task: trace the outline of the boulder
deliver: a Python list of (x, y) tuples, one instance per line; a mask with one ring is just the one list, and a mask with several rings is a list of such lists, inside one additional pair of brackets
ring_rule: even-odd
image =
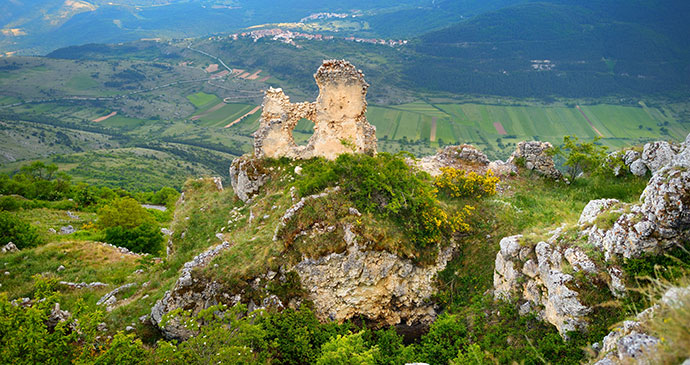
[(70, 225), (66, 226), (64, 226), (60, 228), (60, 232), (59, 233), (63, 235), (70, 234), (71, 234), (77, 231)]
[(630, 171), (633, 175), (638, 176), (643, 176), (647, 173), (648, 169), (644, 162), (640, 159), (638, 159), (634, 161), (629, 165)]
[(1, 248), (0, 249), (0, 253), (10, 253), (19, 252), (19, 250), (16, 245), (12, 242), (8, 242), (6, 245)]

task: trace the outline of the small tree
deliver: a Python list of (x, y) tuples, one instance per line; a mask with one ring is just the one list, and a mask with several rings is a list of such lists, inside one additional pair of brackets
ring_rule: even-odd
[(604, 168), (604, 164), (607, 156), (606, 152), (608, 147), (595, 144), (601, 139), (597, 136), (590, 142), (580, 142), (576, 136), (565, 136), (564, 141), (562, 146), (556, 147), (552, 150), (551, 154), (562, 156), (565, 160), (564, 165), (567, 166), (567, 173), (571, 181), (578, 177), (581, 173), (594, 174)]
[(105, 206), (98, 211), (98, 226), (105, 230), (106, 241), (111, 244), (118, 246), (125, 247), (135, 252), (156, 253), (161, 250), (164, 239), (158, 227), (155, 223), (152, 215), (135, 200), (129, 197), (125, 197), (114, 200), (111, 204)]
[(103, 207), (98, 211), (98, 225), (102, 228), (107, 228), (120, 226), (126, 228), (134, 228), (146, 222), (153, 222), (151, 215), (134, 199), (127, 197), (116, 199), (110, 204)]

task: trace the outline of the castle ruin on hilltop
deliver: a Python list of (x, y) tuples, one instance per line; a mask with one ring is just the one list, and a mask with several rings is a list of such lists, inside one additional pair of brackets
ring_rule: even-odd
[[(270, 88), (265, 94), (259, 128), (254, 134), (254, 153), (257, 158), (274, 158), (287, 157), (297, 159), (306, 159), (314, 157), (323, 157), (331, 160), (344, 153), (363, 153), (373, 155), (377, 149), (376, 128), (368, 122), (365, 115), (367, 108), (366, 96), (368, 85), (365, 81), (363, 73), (350, 63), (344, 60), (325, 60), (314, 76), (319, 89), (319, 95), (315, 102), (291, 103), (288, 96), (280, 89)], [(292, 133), (299, 121), (304, 118), (314, 122), (314, 132), (306, 146), (299, 146), (295, 143)]]

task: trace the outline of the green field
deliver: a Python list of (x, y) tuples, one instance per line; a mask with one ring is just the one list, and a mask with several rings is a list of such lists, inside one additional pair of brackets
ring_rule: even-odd
[(218, 97), (215, 95), (202, 92), (198, 92), (187, 96), (187, 98), (194, 106), (198, 108), (202, 108), (207, 106), (213, 102), (219, 101)]
[[(438, 142), (429, 142), (432, 118), (437, 118), (436, 139), (444, 144), (469, 143), (494, 152), (504, 152), (513, 149), (512, 144), (519, 141), (537, 139), (559, 144), (565, 135), (575, 135), (583, 139), (589, 140), (602, 134), (602, 143), (614, 148), (622, 147), (656, 139), (681, 140), (690, 132), (690, 125), (676, 121), (671, 110), (648, 107), (642, 102), (639, 107), (602, 104), (580, 106), (583, 113), (589, 118), (589, 122), (575, 106), (510, 106), (469, 103), (459, 104), (432, 104), (420, 102), (391, 106), (370, 106), (367, 115), (369, 121), (377, 127), (377, 138), (384, 140), (405, 140), (438, 146)], [(499, 123), (504, 127), (506, 134), (500, 134), (493, 123)]]

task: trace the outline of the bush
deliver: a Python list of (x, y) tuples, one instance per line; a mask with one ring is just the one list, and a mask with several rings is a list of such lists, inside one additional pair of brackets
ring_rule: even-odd
[(500, 180), (489, 170), (483, 175), (472, 172), (467, 173), (463, 170), (447, 167), (441, 168), (442, 174), (435, 179), (435, 185), (442, 191), (449, 196), (454, 198), (461, 197), (473, 197), (480, 198), (483, 196), (496, 195), (496, 186)]
[(102, 228), (120, 227), (132, 229), (144, 223), (149, 223), (153, 222), (153, 219), (146, 209), (141, 206), (140, 203), (133, 199), (128, 197), (114, 199), (110, 204), (103, 207), (98, 211), (98, 225)]
[(302, 176), (297, 178), (295, 184), (302, 196), (312, 194), (330, 186), (339, 185), (347, 198), (361, 211), (389, 218), (402, 228), (418, 248), (423, 248), (447, 238), (455, 232), (468, 230), (469, 226), (464, 221), (469, 212), (469, 208), (448, 214), (442, 208), (428, 174), (414, 170), (407, 165), (402, 156), (381, 153), (376, 156), (342, 154), (333, 162), (316, 159), (304, 164)]
[(580, 142), (576, 136), (565, 136), (563, 145), (555, 148), (550, 152), (554, 155), (559, 155), (565, 158), (564, 166), (567, 166), (567, 171), (571, 182), (582, 173), (593, 175), (602, 172), (606, 167), (607, 152), (608, 147), (595, 144), (600, 138), (596, 138), (591, 142)]
[(364, 332), (360, 332), (355, 334), (338, 335), (327, 342), (321, 347), (321, 355), (316, 362), (317, 365), (331, 365), (350, 364), (375, 365), (375, 358), (379, 352), (377, 346), (368, 349), (362, 336)]
[(12, 196), (0, 196), (0, 210), (3, 211), (14, 211), (19, 210), (22, 206), (23, 205), (21, 201), (16, 197)]
[(105, 229), (105, 240), (109, 243), (117, 246), (124, 247), (134, 252), (155, 254), (161, 251), (163, 246), (164, 238), (158, 227), (150, 223), (144, 223), (134, 228), (128, 228), (121, 226), (110, 227)]
[(22, 249), (35, 246), (39, 244), (39, 236), (35, 227), (17, 217), (13, 214), (6, 212), (0, 212), (0, 245), (5, 245), (9, 242), (13, 242), (19, 249)]

